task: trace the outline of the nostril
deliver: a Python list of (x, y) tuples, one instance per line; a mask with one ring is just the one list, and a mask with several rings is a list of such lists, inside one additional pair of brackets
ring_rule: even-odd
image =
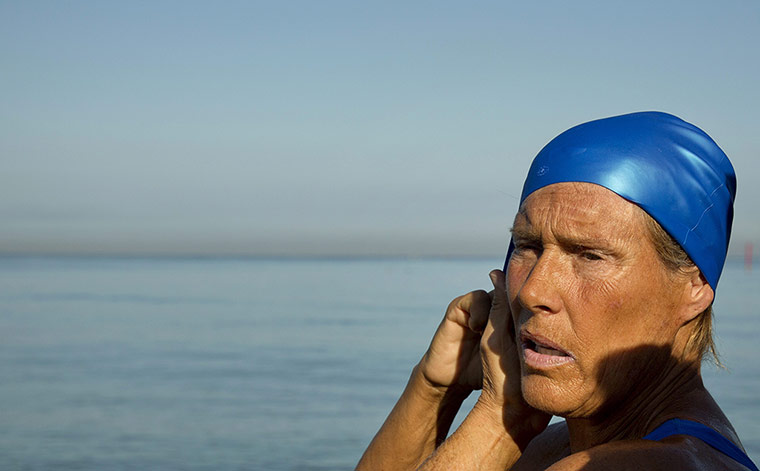
[(555, 273), (545, 269), (538, 270), (539, 266), (538, 264), (519, 288), (517, 295), (520, 304), (527, 310), (535, 314), (544, 313), (549, 314), (558, 312), (561, 308), (562, 301), (560, 296), (557, 276)]

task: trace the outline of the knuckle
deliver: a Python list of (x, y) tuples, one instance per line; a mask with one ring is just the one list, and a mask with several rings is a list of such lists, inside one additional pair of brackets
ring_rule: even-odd
[(462, 295), (455, 298), (449, 303), (447, 310), (451, 310), (458, 307), (462, 302), (466, 295)]
[(490, 298), (489, 293), (484, 290), (477, 290), (470, 293), (473, 302), (478, 304), (489, 303), (490, 305)]

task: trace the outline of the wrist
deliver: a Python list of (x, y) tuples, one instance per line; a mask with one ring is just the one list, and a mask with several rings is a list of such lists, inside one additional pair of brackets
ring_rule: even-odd
[(488, 404), (478, 401), (459, 427), (447, 441), (449, 445), (454, 446), (458, 450), (466, 450), (466, 454), (469, 458), (468, 465), (476, 463), (481, 465), (488, 463), (487, 469), (506, 469), (520, 457), (521, 449), (506, 430), (498, 412)]
[(471, 414), (478, 422), (482, 426), (494, 433), (508, 435), (506, 425), (504, 419), (505, 414), (504, 405), (489, 398), (486, 391), (481, 391), (480, 396), (473, 407)]
[(531, 441), (546, 428), (551, 415), (538, 411), (523, 403), (524, 407), (511, 406), (503, 401), (499, 402), (482, 393), (472, 410), (481, 424), (491, 430), (495, 434), (501, 434), (516, 445), (520, 450), (524, 450)]
[(471, 394), (472, 389), (468, 387), (456, 384), (446, 385), (436, 383), (430, 380), (424, 372), (424, 366), (421, 362), (415, 366), (410, 383), (414, 385), (414, 389), (422, 398), (435, 403), (438, 403), (444, 400), (448, 402), (455, 401), (462, 402)]
[(451, 386), (445, 387), (432, 384), (421, 371), (420, 365), (416, 365), (407, 387), (409, 395), (419, 404), (424, 404), (424, 408), (430, 411), (435, 411), (435, 446), (440, 445), (446, 438), (452, 423), (463, 402), (472, 393), (470, 389), (457, 386)]

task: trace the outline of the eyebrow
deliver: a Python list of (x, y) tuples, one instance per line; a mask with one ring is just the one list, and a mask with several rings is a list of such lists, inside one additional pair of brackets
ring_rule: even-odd
[[(609, 243), (608, 239), (601, 237), (587, 236), (589, 237), (577, 236), (572, 237), (554, 234), (560, 246), (576, 250), (586, 248), (600, 250), (604, 252), (612, 253), (616, 252), (615, 248)], [(541, 234), (529, 227), (520, 227), (514, 226), (510, 229), (513, 239), (533, 242), (537, 242), (541, 241)]]
[(513, 226), (510, 230), (513, 238), (525, 240), (540, 240), (540, 234), (535, 231), (531, 229), (520, 227)]
[(556, 236), (559, 243), (563, 246), (575, 249), (595, 249), (610, 253), (615, 252), (614, 247), (610, 244), (608, 239), (599, 237), (567, 237), (559, 235), (561, 236)]

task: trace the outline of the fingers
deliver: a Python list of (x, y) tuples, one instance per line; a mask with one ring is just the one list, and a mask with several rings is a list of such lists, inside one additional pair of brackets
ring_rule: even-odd
[(506, 278), (504, 272), (500, 270), (493, 270), (488, 274), (494, 287), (491, 295), (490, 318), (490, 322), (501, 326), (505, 323), (510, 312), (506, 289)]
[(498, 270), (493, 270), (488, 274), (494, 287), (492, 303), (494, 309), (503, 309), (508, 307), (508, 303), (506, 291), (506, 277), (504, 271), (496, 269)]
[(489, 315), (496, 313), (504, 314), (509, 311), (506, 290), (506, 276), (501, 270), (493, 270), (489, 275), (495, 289), (488, 293), (482, 290), (474, 291), (455, 299), (450, 305), (447, 314), (447, 318), (478, 333), (483, 333), (488, 323)]
[[(491, 303), (488, 323), (484, 330), (482, 348), (497, 354), (501, 354), (508, 345), (512, 336), (511, 317), (506, 288), (506, 277), (503, 271), (499, 270), (494, 270), (489, 273), (494, 289), (491, 293)], [(499, 334), (491, 335), (496, 332)]]
[(477, 290), (454, 299), (448, 308), (446, 316), (449, 320), (478, 333), (482, 332), (488, 319), (489, 311), (491, 307), (491, 300), (489, 294), (482, 290)]

